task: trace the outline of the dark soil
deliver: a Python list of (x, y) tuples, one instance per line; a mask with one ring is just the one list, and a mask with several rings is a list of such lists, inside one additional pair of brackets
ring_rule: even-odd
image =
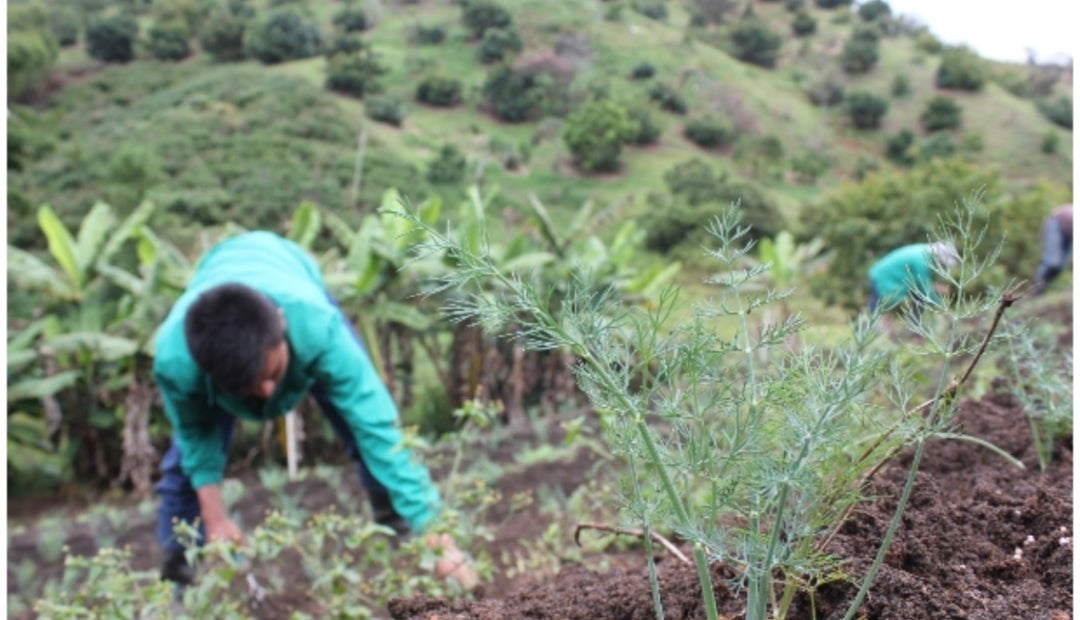
[[(1033, 619), (1062, 620), (1072, 617), (1072, 437), (1059, 440), (1049, 471), (1040, 472), (1023, 411), (1001, 385), (995, 393), (962, 403), (958, 417), (964, 432), (989, 441), (1025, 462), (1022, 471), (986, 449), (970, 442), (937, 440), (928, 444), (903, 522), (858, 617), (868, 619), (936, 620), (946, 618), (981, 620)], [(552, 575), (539, 570), (521, 576), (509, 570), (511, 558), (522, 553), (523, 544), (538, 540), (553, 520), (537, 503), (516, 512), (500, 503), (486, 514), (495, 538), (483, 545), (495, 563), (495, 578), (467, 600), (392, 599), (387, 613), (396, 620), (544, 618), (555, 619), (646, 619), (655, 617), (641, 548), (601, 555), (587, 555), (581, 563), (566, 563)], [(135, 569), (155, 568), (159, 558), (153, 537), (154, 514), (137, 511), (133, 499), (110, 501), (128, 516), (107, 541), (100, 530), (74, 520), (96, 502), (11, 498), (8, 525), (27, 526), (8, 535), (8, 597), (27, 598), (15, 578), (16, 567), (32, 564), (36, 583), (62, 576), (62, 560), (45, 561), (35, 526), (42, 516), (64, 515), (70, 523), (65, 542), (75, 554), (91, 554), (105, 544), (132, 547)], [(545, 486), (567, 495), (594, 477), (602, 462), (587, 449), (563, 459), (530, 466), (512, 465), (522, 450), (557, 439), (532, 435), (498, 443), (486, 457), (507, 467), (496, 484), (505, 501), (518, 493)], [(856, 579), (866, 574), (892, 513), (910, 462), (911, 454), (901, 456), (879, 474), (873, 492), (880, 500), (862, 506), (831, 541), (828, 551), (847, 559), (846, 571)], [(666, 619), (704, 619), (696, 572), (661, 550), (656, 555)], [(855, 584), (834, 581), (797, 598), (789, 618), (839, 619), (856, 593)], [(289, 483), (289, 495), (300, 505), (314, 512), (333, 504), (364, 502), (354, 469), (346, 467), (344, 493), (319, 480)], [(240, 475), (247, 488), (239, 517), (247, 528), (257, 524), (274, 501), (251, 472)], [(300, 589), (275, 593), (271, 606), (254, 617), (273, 620), (300, 610), (319, 617), (319, 606)], [(728, 587), (734, 568), (714, 565), (714, 587), (722, 619), (742, 619), (744, 599)], [(1039, 317), (1072, 326), (1070, 306)], [(574, 545), (572, 528), (566, 528), (565, 546)], [(1071, 338), (1058, 343), (1071, 348)]]

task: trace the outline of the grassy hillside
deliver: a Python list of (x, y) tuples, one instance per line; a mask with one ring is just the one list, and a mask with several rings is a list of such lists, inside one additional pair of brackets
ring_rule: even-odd
[[(108, 65), (88, 57), (84, 35), (75, 46), (63, 48), (53, 70), (53, 87), (34, 96), (26, 121), (52, 140), (52, 147), (10, 175), (9, 195), (19, 214), (47, 201), (64, 213), (80, 213), (96, 197), (131, 203), (141, 196), (196, 192), (182, 201), (206, 223), (216, 210), (250, 225), (275, 225), (287, 205), (306, 197), (339, 211), (373, 204), (383, 189), (394, 184), (416, 199), (437, 191), (456, 201), (461, 187), (434, 187), (423, 178), (426, 168), (443, 145), (454, 145), (469, 161), (466, 183), (477, 179), (501, 189), (502, 200), (514, 207), (534, 193), (555, 213), (574, 211), (587, 200), (620, 205), (631, 218), (647, 211), (646, 194), (665, 191), (663, 173), (695, 156), (760, 188), (796, 228), (798, 213), (872, 169), (897, 169), (883, 156), (888, 137), (906, 128), (926, 140), (918, 119), (929, 97), (943, 94), (961, 105), (963, 126), (948, 133), (960, 156), (975, 164), (998, 168), (1011, 186), (1022, 187), (1040, 180), (1071, 187), (1072, 135), (1039, 113), (1034, 99), (1017, 97), (992, 80), (976, 92), (937, 89), (934, 78), (942, 55), (926, 51), (928, 35), (894, 20), (881, 37), (879, 61), (866, 75), (846, 75), (838, 62), (845, 42), (862, 20), (848, 8), (821, 9), (809, 1), (800, 9), (818, 21), (815, 34), (797, 39), (790, 30), (794, 13), (782, 2), (751, 2), (753, 14), (782, 39), (773, 69), (737, 61), (730, 53), (730, 30), (744, 18), (748, 4), (734, 2), (723, 24), (694, 25), (694, 2), (601, 2), (597, 0), (524, 0), (506, 3), (524, 45), (515, 64), (542, 57), (565, 62), (575, 69), (564, 94), (574, 109), (599, 92), (622, 102), (650, 106), (663, 129), (654, 145), (624, 147), (618, 172), (587, 175), (576, 169), (561, 134), (567, 118), (542, 114), (521, 123), (502, 123), (484, 108), (481, 88), (492, 67), (477, 60), (477, 45), (462, 20), (462, 3), (441, 0), (358, 3), (370, 25), (362, 34), (388, 72), (379, 79), (382, 94), (401, 98), (406, 110), (400, 128), (365, 118), (364, 101), (325, 90), (326, 62), (321, 56), (269, 65), (253, 60), (217, 63), (192, 40), (193, 55), (177, 64), (155, 61), (141, 42), (131, 63)], [(848, 92), (864, 89), (889, 103), (879, 130), (854, 130), (843, 105), (822, 108), (811, 103), (805, 90), (826, 80), (834, 80)], [(738, 132), (734, 145), (704, 150), (682, 135), (687, 120), (709, 113), (727, 118)], [(452, 108), (429, 107), (414, 100), (418, 81), (431, 74), (461, 80), (465, 100)], [(135, 190), (124, 193), (115, 153), (120, 146), (162, 162)], [(761, 138), (775, 138), (782, 147), (773, 173), (762, 174), (742, 154), (743, 146)], [(332, 41), (333, 18), (345, 4), (269, 2), (277, 6), (297, 6)], [(687, 101), (685, 115), (666, 113), (649, 102), (648, 90), (656, 83), (668, 84)], [(791, 160), (810, 154), (823, 157), (828, 167), (815, 182), (795, 182)], [(357, 136), (369, 133), (360, 199), (352, 194)], [(417, 25), (444, 28), (446, 40), (437, 46), (410, 43), (410, 34)], [(137, 5), (142, 40), (169, 1)], [(499, 161), (508, 150), (522, 154), (523, 165), (508, 171)], [(657, 70), (650, 79), (630, 80), (633, 69), (644, 62)], [(634, 7), (665, 6), (667, 17), (653, 20)], [(258, 216), (259, 199), (274, 203), (273, 216)], [(1057, 136), (1056, 153), (1042, 152), (1047, 136)], [(907, 83), (907, 93), (893, 95), (897, 80)], [(262, 1), (250, 4), (261, 13), (272, 9)], [(1065, 93), (1072, 85), (1062, 83), (1054, 92)], [(238, 193), (262, 196), (246, 202)], [(1029, 67), (1006, 68), (1022, 75)]]

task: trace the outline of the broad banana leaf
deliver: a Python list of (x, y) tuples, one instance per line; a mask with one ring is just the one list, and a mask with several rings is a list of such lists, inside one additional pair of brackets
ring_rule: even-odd
[(75, 256), (81, 280), (84, 285), (89, 278), (90, 270), (105, 244), (107, 238), (115, 227), (115, 219), (111, 207), (100, 201), (95, 203), (89, 212), (84, 216), (78, 231), (75, 244)]
[(49, 251), (78, 293), (82, 291), (83, 279), (79, 267), (79, 261), (77, 257), (77, 249), (75, 241), (67, 229), (53, 211), (49, 205), (44, 205), (38, 209), (38, 217), (39, 225), (47, 239)]
[(8, 245), (7, 260), (8, 275), (11, 282), (20, 288), (41, 291), (55, 298), (74, 301), (79, 298), (80, 292), (69, 278), (65, 278), (63, 273), (50, 266), (32, 254), (18, 248)]
[(312, 201), (303, 200), (293, 215), (288, 237), (301, 246), (308, 250), (316, 237), (321, 227), (321, 215), (317, 206)]
[(70, 387), (76, 383), (81, 375), (79, 370), (68, 370), (47, 377), (24, 379), (8, 385), (7, 398), (8, 404), (23, 399), (39, 399), (43, 397), (54, 395)]
[(136, 236), (141, 236), (147, 229), (143, 226), (149, 219), (157, 207), (152, 202), (144, 201), (129, 214), (110, 237), (99, 255), (99, 260), (108, 262), (128, 240)]
[(138, 343), (134, 340), (102, 333), (82, 331), (63, 334), (50, 338), (44, 343), (58, 352), (71, 353), (86, 350), (92, 351), (100, 361), (116, 361), (132, 355), (138, 350)]
[(435, 319), (413, 306), (392, 301), (384, 300), (372, 305), (371, 314), (383, 320), (401, 324), (415, 331), (424, 331), (430, 328)]

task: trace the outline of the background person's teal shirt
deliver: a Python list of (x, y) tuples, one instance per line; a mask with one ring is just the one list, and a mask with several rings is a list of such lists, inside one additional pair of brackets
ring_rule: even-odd
[[(175, 303), (155, 337), (154, 375), (182, 455), (182, 467), (196, 489), (221, 482), (226, 463), (219, 416), (224, 412), (248, 420), (268, 420), (291, 411), (317, 381), (324, 386), (330, 400), (351, 429), (366, 466), (389, 493), (394, 508), (416, 532), (423, 532), (439, 508), (440, 499), (426, 468), (412, 460), (409, 451), (402, 448), (397, 408), (368, 356), (354, 336), (344, 316), (329, 297), (317, 264), (300, 246), (269, 232), (253, 232), (229, 239), (211, 249), (200, 261), (189, 287)], [(264, 294), (283, 310), (290, 356), (287, 372), (271, 397), (267, 401), (224, 393), (197, 367), (186, 345), (183, 326), (186, 310), (204, 290), (226, 283), (242, 283)]]
[(898, 248), (887, 254), (873, 265), (869, 270), (869, 278), (884, 308), (890, 308), (902, 302), (912, 289), (916, 289), (933, 303), (938, 303), (941, 299), (934, 290), (934, 277), (930, 244), (913, 244)]

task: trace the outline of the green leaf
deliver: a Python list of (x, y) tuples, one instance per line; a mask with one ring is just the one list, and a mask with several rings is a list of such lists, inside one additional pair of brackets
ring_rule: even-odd
[(19, 288), (43, 292), (53, 298), (73, 301), (79, 299), (79, 293), (71, 281), (64, 277), (62, 273), (28, 252), (9, 245), (7, 253), (7, 265), (9, 280)]
[(624, 291), (628, 293), (636, 293), (651, 299), (658, 295), (659, 290), (671, 282), (681, 269), (681, 262), (674, 262), (666, 265), (657, 265), (634, 278), (624, 286)]
[(32, 349), (28, 349), (12, 350), (10, 345), (7, 354), (7, 367), (8, 373), (18, 372), (38, 358), (38, 353)]
[(49, 339), (45, 344), (58, 352), (71, 353), (88, 350), (94, 353), (99, 361), (113, 361), (129, 357), (137, 351), (138, 343), (134, 340), (97, 332), (88, 332), (84, 331), (64, 334)]
[(36, 399), (54, 395), (74, 385), (80, 377), (80, 371), (74, 370), (60, 372), (52, 376), (41, 378), (24, 379), (8, 385), (7, 399), (9, 403), (24, 399)]
[(89, 269), (95, 261), (112, 229), (114, 228), (115, 218), (110, 207), (99, 200), (84, 217), (81, 223), (77, 234), (75, 256), (80, 274), (84, 282), (89, 274)]
[(321, 217), (318, 207), (312, 201), (304, 200), (294, 213), (289, 231), (289, 238), (304, 248), (309, 248), (316, 237), (321, 227)]
[(383, 262), (376, 257), (367, 254), (365, 261), (360, 265), (356, 266), (358, 269), (352, 273), (357, 274), (353, 284), (353, 288), (356, 295), (360, 298), (365, 298), (377, 291), (380, 287), (383, 281), (382, 274), (382, 268)]
[(564, 251), (563, 239), (562, 241), (547, 210), (538, 198), (534, 194), (530, 193), (528, 197), (530, 206), (540, 225), (540, 232), (542, 236), (553, 250), (561, 256)]
[(324, 215), (325, 219), (325, 224), (339, 245), (345, 248), (349, 247), (356, 232), (341, 217), (328, 210)]
[(527, 272), (557, 262), (557, 256), (548, 252), (531, 252), (533, 253), (524, 254), (507, 261), (500, 268), (509, 273)]
[(145, 229), (144, 225), (152, 215), (156, 207), (152, 202), (144, 201), (129, 214), (110, 237), (98, 258), (103, 261), (108, 262), (123, 245), (127, 241), (133, 237), (142, 233)]
[(49, 250), (53, 257), (67, 275), (69, 280), (74, 286), (76, 291), (82, 292), (83, 279), (79, 267), (76, 244), (70, 233), (53, 211), (49, 205), (43, 205), (38, 212), (39, 225), (46, 236)]
[(385, 320), (404, 325), (409, 328), (416, 331), (426, 331), (435, 322), (433, 318), (414, 306), (391, 301), (382, 301), (373, 305), (372, 310), (373, 314)]
[(96, 268), (105, 278), (119, 287), (124, 289), (134, 295), (141, 296), (145, 291), (145, 286), (142, 280), (136, 276), (124, 270), (99, 261)]

